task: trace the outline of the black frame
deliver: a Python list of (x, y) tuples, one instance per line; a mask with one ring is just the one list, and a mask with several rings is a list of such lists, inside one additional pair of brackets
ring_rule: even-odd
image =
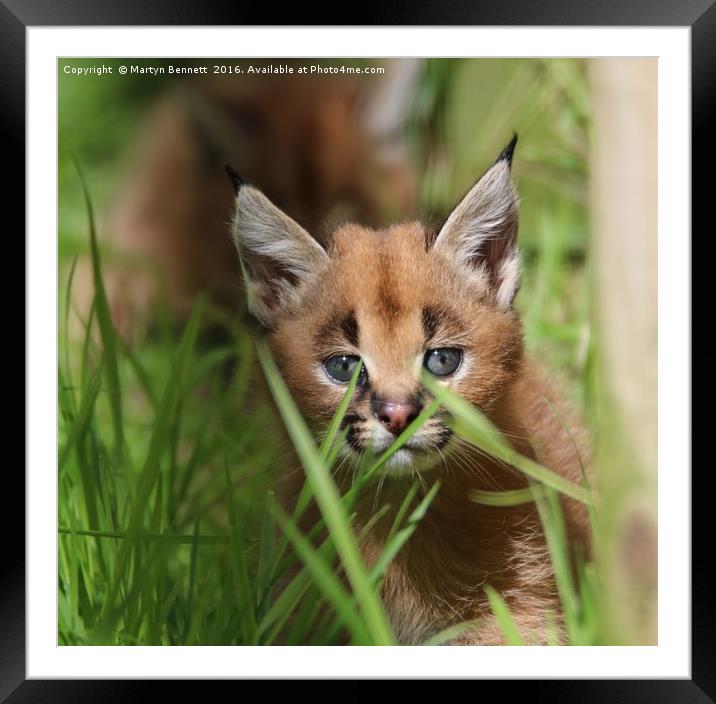
[[(647, 0), (587, 2), (548, 0), (527, 4), (517, 0), (494, 2), (443, 0), (439, 3), (402, 4), (399, 0), (385, 0), (374, 5), (361, 2), (359, 13), (352, 18), (360, 24), (462, 25), (578, 25), (691, 26), (692, 32), (692, 143), (699, 148), (692, 151), (692, 219), (707, 224), (706, 215), (713, 199), (713, 168), (716, 95), (716, 7), (713, 0)], [(25, 27), (48, 25), (266, 25), (275, 11), (266, 5), (249, 7), (225, 0), (199, 4), (190, 0), (103, 0), (0, 0), (0, 71), (2, 91), (0, 133), (4, 138), (5, 203), (23, 203), (25, 166)], [(692, 680), (591, 680), (509, 681), (510, 695), (518, 687), (533, 700), (600, 702), (678, 702), (699, 704), (716, 701), (716, 584), (712, 576), (714, 549), (709, 487), (712, 463), (706, 461), (692, 473)], [(0, 700), (17, 704), (21, 702), (88, 702), (124, 700), (142, 693), (166, 695), (166, 684), (152, 681), (25, 680), (25, 549), (18, 532), (8, 525), (3, 548), (3, 572), (0, 581)], [(338, 22), (329, 7), (316, 11), (307, 4), (280, 9), (281, 24), (332, 24)], [(15, 467), (6, 466), (4, 495), (17, 497), (13, 503), (24, 506), (24, 477)], [(693, 296), (693, 320), (711, 320), (707, 296)], [(704, 437), (712, 421), (707, 412), (693, 417), (697, 437)], [(692, 258), (692, 267), (709, 267), (709, 257)], [(24, 231), (24, 209), (17, 226), (6, 233)], [(710, 379), (705, 374), (699, 386), (711, 389)], [(196, 683), (182, 682), (185, 696)], [(699, 278), (694, 270), (693, 282), (709, 281), (708, 275)], [(713, 238), (713, 219), (704, 235)], [(705, 350), (695, 358), (707, 360)], [(672, 467), (670, 471), (684, 471), (688, 468)]]

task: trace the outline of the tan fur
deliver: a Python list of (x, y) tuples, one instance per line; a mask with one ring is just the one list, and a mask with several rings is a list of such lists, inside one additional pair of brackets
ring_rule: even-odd
[[(427, 393), (416, 380), (416, 360), (421, 360), (427, 346), (420, 314), (426, 308), (439, 307), (443, 319), (430, 346), (458, 346), (465, 351), (462, 366), (448, 382), (455, 391), (488, 414), (521, 453), (537, 459), (568, 479), (579, 481), (579, 461), (572, 442), (542, 397), (547, 397), (566, 418), (586, 460), (584, 436), (542, 372), (524, 357), (520, 322), (515, 311), (496, 302), (485, 277), (468, 276), (446, 250), (431, 248), (432, 235), (416, 222), (377, 232), (350, 224), (336, 231), (328, 244), (327, 254), (311, 273), (296, 282), (296, 296), (270, 320), (268, 340), (291, 391), (317, 434), (335, 411), (345, 387), (328, 379), (320, 362), (333, 354), (360, 354), (367, 367), (371, 392), (390, 399)], [(508, 603), (525, 638), (545, 642), (548, 614), (559, 614), (556, 589), (537, 511), (533, 504), (507, 508), (483, 507), (468, 499), (469, 490), (513, 489), (527, 485), (523, 475), (451, 438), (435, 466), (419, 474), (425, 487), (439, 477), (443, 485), (423, 521), (387, 572), (382, 592), (397, 635), (402, 643), (416, 644), (451, 624), (474, 619), (480, 623), (455, 642), (474, 644), (502, 643), (502, 635), (492, 616), (483, 588), (486, 583), (499, 591)], [(376, 422), (370, 411), (370, 394), (356, 392), (347, 413), (364, 418), (351, 424), (360, 442), (371, 443)], [(414, 477), (389, 469), (380, 484), (379, 504), (399, 505)], [(587, 515), (581, 503), (563, 501), (571, 541), (587, 545)], [(369, 563), (378, 556), (393, 516), (389, 514), (364, 539), (361, 547)], [(444, 427), (438, 415), (415, 436), (416, 456), (436, 443)], [(372, 518), (379, 484), (357, 507), (357, 530)], [(354, 314), (359, 334), (357, 347), (348, 343), (336, 322)], [(283, 489), (288, 498), (300, 489), (301, 473), (291, 473)], [(347, 481), (351, 469), (347, 466), (336, 474), (339, 482)], [(306, 519), (305, 528), (317, 517), (315, 513)]]

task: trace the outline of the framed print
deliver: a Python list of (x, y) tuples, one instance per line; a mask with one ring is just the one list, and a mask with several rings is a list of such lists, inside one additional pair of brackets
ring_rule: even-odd
[(710, 160), (714, 11), (706, 1), (679, 8), (542, 8), (538, 19), (525, 10), (420, 11), (406, 26), (262, 27), (260, 13), (233, 18), (228, 9), (70, 6), (4, 2), (7, 155), (26, 177), (26, 541), (3, 579), (3, 695), (9, 701), (126, 697), (133, 679), (284, 678), (437, 678), (530, 679), (562, 698), (710, 701), (716, 694), (710, 663), (714, 656), (713, 603), (708, 578), (707, 478), (691, 465), (691, 306), (709, 298), (691, 296), (691, 220), (709, 201), (699, 166)]

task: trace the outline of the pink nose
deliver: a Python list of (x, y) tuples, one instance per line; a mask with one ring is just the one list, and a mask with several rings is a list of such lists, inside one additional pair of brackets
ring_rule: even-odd
[(379, 403), (375, 412), (376, 417), (388, 431), (395, 435), (400, 434), (406, 427), (409, 423), (417, 417), (419, 409), (416, 403), (412, 401), (398, 403), (384, 402)]

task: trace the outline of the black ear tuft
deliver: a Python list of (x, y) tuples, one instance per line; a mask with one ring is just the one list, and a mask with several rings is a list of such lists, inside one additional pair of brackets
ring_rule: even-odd
[(518, 138), (517, 134), (513, 132), (513, 137), (507, 146), (503, 150), (495, 162), (496, 164), (502, 161), (507, 161), (509, 167), (511, 166), (513, 155)]
[(224, 163), (224, 168), (232, 183), (234, 189), (235, 195), (239, 195), (238, 194), (241, 188), (245, 183), (243, 179), (234, 171), (230, 164)]

